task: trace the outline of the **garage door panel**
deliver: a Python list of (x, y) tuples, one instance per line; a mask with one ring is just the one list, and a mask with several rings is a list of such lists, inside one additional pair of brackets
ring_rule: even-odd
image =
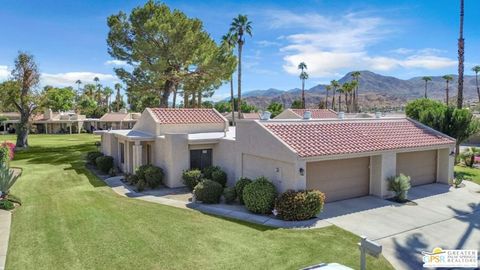
[(327, 198), (327, 202), (328, 202), (357, 197), (364, 196), (369, 194), (369, 169), (370, 157), (365, 157), (363, 158), (333, 160), (307, 163), (307, 188), (312, 189), (317, 189), (325, 193)]
[(431, 150), (429, 151), (419, 151), (415, 152), (401, 153), (397, 154), (397, 175), (401, 173), (411, 177), (411, 185), (414, 186), (427, 184), (434, 183), (436, 179), (437, 159), (437, 150)]

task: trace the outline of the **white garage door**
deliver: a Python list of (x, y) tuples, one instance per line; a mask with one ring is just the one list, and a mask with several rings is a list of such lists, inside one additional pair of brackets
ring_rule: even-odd
[(329, 202), (357, 197), (364, 196), (369, 194), (369, 181), (370, 175), (369, 171), (370, 157), (364, 157), (360, 158), (311, 162), (307, 163), (307, 189), (318, 189), (326, 194), (326, 201)]
[(429, 151), (419, 151), (415, 152), (401, 153), (397, 154), (397, 175), (401, 173), (411, 177), (411, 185), (414, 186), (427, 184), (434, 183), (436, 179), (437, 159), (437, 150), (431, 150)]

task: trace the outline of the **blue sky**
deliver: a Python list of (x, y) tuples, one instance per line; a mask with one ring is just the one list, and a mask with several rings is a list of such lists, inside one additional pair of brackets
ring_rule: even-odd
[[(457, 72), (456, 57), (458, 29), (458, 4), (456, 0), (334, 1), (165, 1), (169, 6), (184, 11), (188, 16), (201, 18), (205, 28), (217, 41), (228, 29), (231, 19), (240, 13), (248, 15), (253, 24), (253, 38), (247, 38), (245, 49), (243, 91), (269, 88), (288, 89), (299, 87), (297, 64), (302, 60), (307, 63), (310, 76), (307, 87), (342, 77), (347, 71), (368, 69), (382, 74), (405, 78), (424, 75), (442, 75)], [(101, 1), (1, 0), (0, 12), (0, 81), (7, 77), (14, 58), (19, 50), (27, 51), (35, 55), (42, 74), (42, 84), (71, 85), (78, 79), (87, 82), (97, 76), (106, 84), (112, 84), (117, 80), (112, 70), (115, 64), (107, 53), (106, 37), (107, 33), (106, 18), (110, 15), (122, 10), (127, 12), (135, 6), (142, 5), (145, 1), (121, 1), (105, 0)], [(480, 1), (466, 0), (465, 30), (466, 46), (466, 73), (470, 75), (472, 66), (480, 63), (480, 29), (476, 20), (480, 15)], [(228, 84), (216, 91), (215, 99), (221, 99), (228, 96)]]

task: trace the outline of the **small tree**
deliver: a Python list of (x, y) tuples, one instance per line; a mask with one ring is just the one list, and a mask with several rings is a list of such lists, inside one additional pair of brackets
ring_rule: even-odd
[(304, 108), (302, 102), (303, 101), (298, 100), (294, 100), (291, 105), (291, 108), (294, 109), (300, 109)]
[(403, 174), (398, 175), (400, 176), (393, 176), (389, 178), (388, 179), (389, 184), (388, 189), (389, 191), (393, 191), (395, 194), (394, 199), (400, 202), (404, 202), (407, 200), (408, 196), (408, 192), (411, 187), (410, 181), (410, 177)]
[(268, 110), (271, 114), (272, 119), (273, 118), (280, 114), (283, 110), (283, 105), (277, 102), (272, 102), (267, 108), (267, 112)]

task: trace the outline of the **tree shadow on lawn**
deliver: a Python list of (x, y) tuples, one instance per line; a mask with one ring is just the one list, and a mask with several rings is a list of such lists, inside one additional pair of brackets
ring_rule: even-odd
[(92, 186), (97, 187), (102, 187), (107, 185), (86, 168), (85, 163), (86, 163), (85, 158), (86, 152), (96, 150), (89, 144), (80, 144), (78, 145), (55, 147), (32, 146), (25, 150), (20, 150), (16, 155), (14, 161), (26, 161), (27, 164), (34, 164), (38, 165), (45, 164), (57, 166), (62, 165), (70, 165), (63, 170), (74, 170), (76, 174), (86, 176)]

